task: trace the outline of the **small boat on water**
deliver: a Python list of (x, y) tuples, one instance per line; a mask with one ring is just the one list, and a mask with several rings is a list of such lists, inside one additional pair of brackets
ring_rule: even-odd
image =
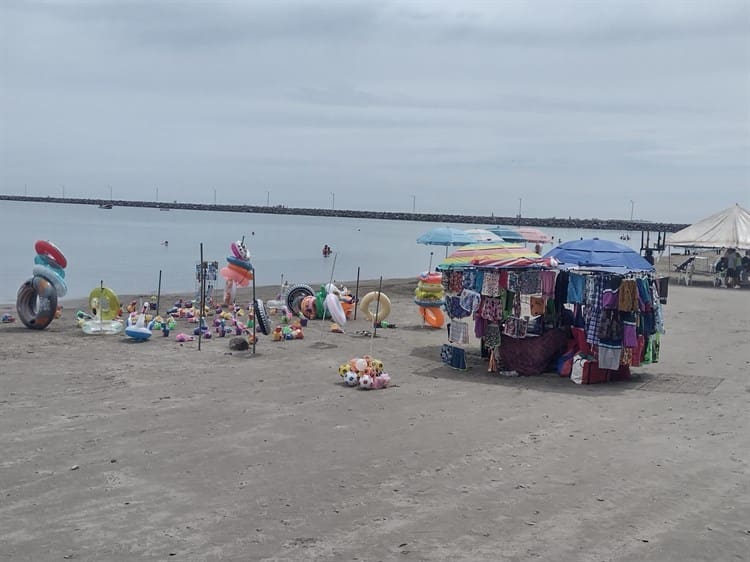
[(113, 208), (113, 204), (109, 203), (103, 203), (98, 206), (101, 209), (111, 209)]

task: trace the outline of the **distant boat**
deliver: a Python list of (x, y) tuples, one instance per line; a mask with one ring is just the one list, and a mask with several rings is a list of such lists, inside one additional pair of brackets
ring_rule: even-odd
[(111, 209), (113, 208), (113, 204), (109, 203), (103, 203), (98, 206), (101, 209)]
[(167, 207), (160, 206), (159, 209), (161, 211), (171, 211), (171, 208)]

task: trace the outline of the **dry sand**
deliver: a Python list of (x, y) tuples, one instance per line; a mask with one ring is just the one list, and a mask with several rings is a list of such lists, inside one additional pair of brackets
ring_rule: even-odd
[[(672, 286), (666, 311), (667, 330), (659, 363), (633, 370), (640, 375), (630, 382), (579, 386), (553, 375), (511, 379), (489, 374), (474, 345), (470, 371), (458, 372), (443, 366), (438, 357), (444, 333), (422, 327), (411, 298), (414, 281), (388, 281), (383, 288), (395, 303), (390, 319), (398, 328), (379, 330), (375, 341), (353, 335), (368, 325), (363, 319), (347, 323), (345, 334), (327, 333), (327, 323), (311, 322), (302, 341), (274, 342), (262, 336), (256, 354), (229, 352), (226, 338), (178, 345), (171, 336), (137, 344), (123, 337), (84, 336), (73, 324), (74, 303), (67, 303), (65, 316), (40, 333), (18, 323), (0, 326), (0, 560), (89, 560), (365, 560), (729, 561), (750, 559), (750, 301), (748, 291)], [(371, 345), (394, 379), (391, 389), (367, 392), (343, 387), (336, 371), (340, 363), (369, 352)], [(264, 289), (260, 296), (271, 298), (275, 289)]]

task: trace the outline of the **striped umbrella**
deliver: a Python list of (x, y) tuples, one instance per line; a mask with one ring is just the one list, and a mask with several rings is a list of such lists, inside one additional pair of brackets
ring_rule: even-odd
[(508, 269), (513, 268), (544, 267), (555, 267), (559, 264), (555, 258), (529, 257), (520, 257), (518, 258), (510, 258), (497, 260), (487, 259), (480, 259), (476, 260), (471, 264), (478, 267), (493, 268), (504, 268)]
[(496, 260), (496, 261), (513, 259), (539, 257), (533, 250), (521, 245), (506, 243), (495, 243), (491, 244), (473, 244), (464, 246), (450, 254), (438, 267), (438, 269), (447, 269), (468, 266), (479, 260)]

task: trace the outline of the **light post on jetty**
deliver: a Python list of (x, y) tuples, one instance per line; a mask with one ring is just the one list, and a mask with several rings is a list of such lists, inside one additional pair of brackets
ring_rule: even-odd
[(65, 187), (63, 183), (61, 186), (62, 193), (62, 197), (64, 200), (65, 196)]
[(522, 208), (522, 198), (519, 198), (519, 206), (517, 218), (518, 226), (522, 225), (521, 224)]
[(216, 206), (217, 202), (217, 191), (215, 187), (213, 190), (213, 205)]
[(335, 193), (333, 192), (331, 192), (331, 209), (334, 210), (335, 208)]
[(266, 192), (267, 196), (267, 200), (266, 205), (268, 208), (270, 205), (270, 191), (267, 190)]
[(416, 196), (415, 195), (411, 195), (412, 201), (412, 213), (415, 213), (416, 200)]
[(630, 221), (633, 221), (634, 211), (634, 201), (632, 200), (630, 200), (631, 207), (630, 214)]

